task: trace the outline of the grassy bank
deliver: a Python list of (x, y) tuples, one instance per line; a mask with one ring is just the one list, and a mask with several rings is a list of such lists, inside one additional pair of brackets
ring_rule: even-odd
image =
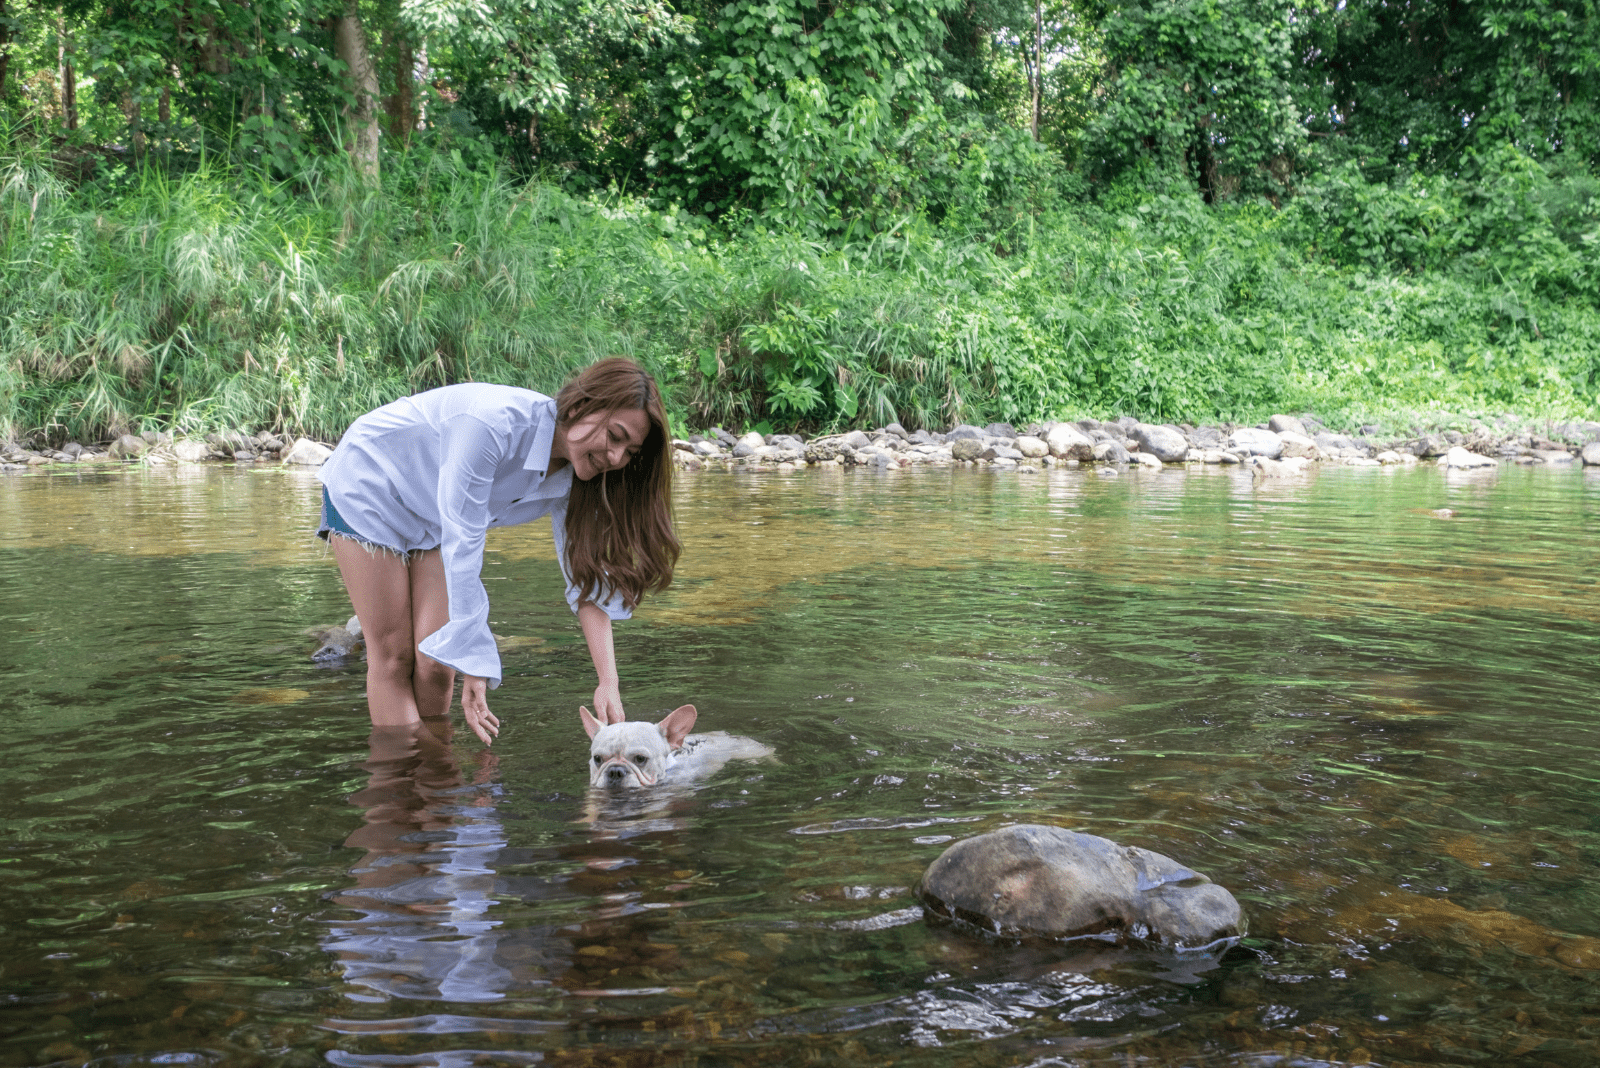
[(1600, 323), (1594, 246), (1556, 234), (1534, 191), (1510, 191), (1496, 231), (1452, 232), (1450, 210), (1402, 221), (1416, 239), (1371, 250), (1360, 220), (1413, 203), (1415, 195), (1332, 185), (1285, 207), (1208, 208), (1191, 196), (1122, 190), (997, 234), (958, 234), (909, 218), (891, 232), (825, 245), (748, 220), (731, 231), (619, 196), (579, 201), (548, 184), (520, 185), (436, 157), (411, 169), (391, 168), (383, 190), (369, 190), (345, 175), (306, 176), (291, 189), (247, 173), (203, 169), (180, 177), (146, 170), (112, 184), (70, 189), (37, 164), (13, 159), (0, 180), (0, 438), (97, 439), (122, 428), (271, 428), (331, 437), (362, 411), (405, 393), (468, 378), (554, 389), (569, 370), (605, 353), (633, 354), (658, 372), (684, 425), (807, 427), (1132, 415), (1154, 420), (1255, 421), (1274, 411), (1312, 411), (1330, 426), (1415, 420), (1421, 412), (1562, 418), (1600, 415)]

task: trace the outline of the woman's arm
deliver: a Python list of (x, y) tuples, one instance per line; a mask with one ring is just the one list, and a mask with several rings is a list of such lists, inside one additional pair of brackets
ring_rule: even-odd
[(592, 603), (585, 602), (578, 606), (577, 613), (597, 675), (598, 685), (594, 697), (596, 718), (603, 724), (623, 722), (625, 715), (620, 695), (618, 675), (615, 660), (611, 618), (604, 610)]

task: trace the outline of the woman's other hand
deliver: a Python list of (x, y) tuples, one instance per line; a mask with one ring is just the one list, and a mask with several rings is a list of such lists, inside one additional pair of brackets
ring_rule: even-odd
[[(462, 702), (466, 723), (486, 745), (492, 745), (493, 737), (499, 735), (499, 720), (489, 710), (486, 699), (487, 679), (480, 677), (466, 676), (463, 681)], [(617, 706), (620, 713), (620, 699)]]
[(604, 725), (624, 722), (625, 716), (618, 684), (614, 681), (609, 683), (603, 682), (596, 690), (594, 696), (595, 709), (594, 716)]

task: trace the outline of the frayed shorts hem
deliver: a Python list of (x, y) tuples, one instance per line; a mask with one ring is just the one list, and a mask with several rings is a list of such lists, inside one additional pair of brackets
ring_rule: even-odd
[(326, 487), (324, 487), (321, 516), (316, 536), (326, 542), (330, 541), (332, 536), (338, 536), (355, 543), (372, 555), (382, 554), (395, 557), (404, 563), (409, 563), (413, 554), (371, 541), (353, 530), (335, 508)]

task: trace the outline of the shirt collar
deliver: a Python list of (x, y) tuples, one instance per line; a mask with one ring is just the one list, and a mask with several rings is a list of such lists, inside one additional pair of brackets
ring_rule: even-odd
[(555, 400), (547, 398), (538, 404), (540, 418), (534, 432), (533, 440), (524, 463), (524, 469), (548, 473), (552, 457), (553, 439), (557, 421)]
[(550, 474), (549, 469), (552, 459), (553, 438), (557, 421), (556, 406), (553, 399), (547, 399), (539, 405), (541, 417), (534, 432), (533, 440), (524, 463), (524, 469), (538, 472), (541, 476), (540, 482), (527, 496), (537, 498), (565, 496), (569, 492), (573, 475), (572, 465), (569, 461), (558, 471)]

